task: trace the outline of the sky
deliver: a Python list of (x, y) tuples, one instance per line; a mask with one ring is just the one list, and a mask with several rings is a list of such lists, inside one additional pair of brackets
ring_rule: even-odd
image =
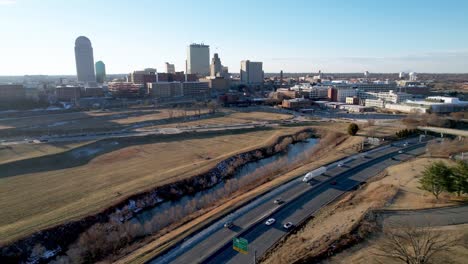
[(95, 61), (104, 60), (107, 73), (127, 73), (135, 70), (152, 67), (165, 72), (164, 62), (174, 63), (177, 71), (185, 70), (186, 48), (191, 43), (204, 43), (210, 45), (210, 54), (218, 52), (223, 65), (228, 66), (231, 72), (239, 72), (240, 60), (263, 61), (264, 72), (316, 72), (320, 70), (324, 72), (396, 72), (403, 71), (453, 73), (468, 73), (468, 1), (464, 0), (321, 0), (234, 0), (54, 0), (0, 0), (0, 75), (46, 74), (50, 75), (75, 74), (74, 42), (77, 37), (83, 35), (88, 37), (92, 43)]

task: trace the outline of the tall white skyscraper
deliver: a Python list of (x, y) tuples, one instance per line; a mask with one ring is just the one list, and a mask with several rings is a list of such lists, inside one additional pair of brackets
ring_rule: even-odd
[(188, 46), (187, 51), (186, 72), (189, 74), (196, 74), (204, 76), (208, 76), (210, 72), (209, 51), (209, 46), (202, 44), (192, 44)]
[(77, 73), (77, 77), (79, 82), (88, 83), (96, 82), (95, 71), (94, 66), (93, 49), (90, 41), (86, 36), (81, 36), (76, 39), (75, 44), (75, 54)]
[(252, 62), (248, 60), (245, 60), (241, 61), (241, 68), (240, 73), (241, 77), (241, 81), (248, 84), (262, 84), (264, 79), (264, 73), (262, 67), (262, 62)]

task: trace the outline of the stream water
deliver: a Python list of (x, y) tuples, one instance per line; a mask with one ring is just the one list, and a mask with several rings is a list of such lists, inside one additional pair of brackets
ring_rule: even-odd
[[(148, 221), (156, 217), (165, 218), (160, 220), (157, 229), (175, 220), (179, 217), (192, 212), (201, 208), (205, 205), (220, 199), (223, 194), (225, 194), (225, 184), (231, 180), (227, 180), (221, 182), (207, 190), (201, 191), (193, 195), (188, 195), (176, 201), (170, 201), (162, 203), (152, 209), (143, 211), (131, 220), (134, 223), (144, 224)], [(318, 140), (319, 139), (311, 138), (305, 141), (295, 143), (288, 146), (287, 150), (267, 158), (245, 164), (236, 170), (235, 175), (230, 179), (236, 179), (240, 180), (246, 177), (252, 177), (252, 173), (259, 168), (267, 166), (281, 160), (284, 162), (285, 158), (288, 163), (293, 161), (300, 155), (305, 153), (315, 146)]]

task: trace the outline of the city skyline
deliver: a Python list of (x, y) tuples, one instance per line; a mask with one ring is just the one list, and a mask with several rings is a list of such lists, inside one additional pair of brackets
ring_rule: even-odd
[[(396, 72), (403, 71), (451, 73), (468, 73), (468, 36), (462, 33), (468, 26), (468, 18), (464, 15), (468, 9), (468, 3), (460, 1), (446, 1), (442, 3), (435, 1), (393, 1), (389, 3), (330, 1), (323, 5), (320, 1), (295, 0), (283, 5), (281, 1), (260, 1), (253, 3), (242, 0), (235, 4), (206, 1), (191, 3), (176, 1), (155, 3), (143, 0), (136, 3), (129, 1), (114, 1), (112, 5), (87, 1), (72, 1), (0, 0), (0, 24), (9, 26), (2, 30), (5, 40), (0, 47), (0, 75), (46, 74), (51, 75), (76, 75), (73, 48), (75, 38), (82, 35), (88, 37), (93, 45), (95, 60), (105, 61), (107, 74), (127, 73), (136, 69), (157, 68), (159, 72), (164, 71), (166, 61), (173, 63), (176, 71), (185, 71), (186, 47), (192, 43), (204, 43), (210, 46), (210, 60), (217, 52), (232, 73), (239, 72), (241, 60), (262, 61), (265, 72), (327, 72)], [(140, 14), (142, 19), (134, 20), (119, 16), (124, 11)], [(73, 12), (87, 9), (87, 17), (81, 12)], [(229, 7), (230, 12), (221, 12)], [(131, 37), (124, 32), (132, 32)], [(57, 8), (45, 8), (52, 5)]]

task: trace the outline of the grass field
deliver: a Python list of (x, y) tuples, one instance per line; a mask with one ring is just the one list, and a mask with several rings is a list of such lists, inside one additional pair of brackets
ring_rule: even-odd
[[(62, 113), (55, 113), (37, 116), (33, 115), (14, 118), (4, 117), (0, 118), (0, 131), (7, 136), (16, 136), (20, 133), (51, 133), (49, 134), (72, 132), (82, 132), (88, 130), (95, 130), (104, 131), (112, 129), (120, 128), (126, 125), (136, 124), (140, 122), (145, 122), (156, 121), (173, 117), (180, 117), (184, 114), (182, 110), (156, 109), (149, 108), (144, 110), (138, 109), (132, 109), (117, 111), (89, 111)], [(199, 111), (187, 111), (187, 116), (198, 115)], [(207, 113), (208, 109), (203, 109), (200, 113)]]
[(18, 160), (32, 158), (46, 155), (59, 153), (90, 143), (89, 141), (85, 142), (73, 142), (65, 143), (43, 144), (26, 144), (4, 145), (0, 145), (0, 164), (6, 163)]
[(256, 122), (269, 121), (278, 121), (283, 120), (290, 119), (294, 116), (287, 114), (282, 114), (263, 112), (234, 112), (230, 111), (225, 113), (225, 116), (212, 118), (193, 121), (170, 124), (161, 125), (145, 128), (146, 129), (166, 127), (172, 127), (176, 126), (181, 127), (188, 127), (206, 125), (223, 125), (238, 124), (242, 123), (243, 124)]
[[(357, 245), (348, 250), (333, 257), (330, 260), (323, 262), (327, 264), (345, 264), (349, 263), (366, 264), (389, 264), (398, 263), (393, 260), (378, 258), (373, 254), (377, 251), (374, 249), (383, 242), (383, 235), (379, 233), (373, 236), (371, 239)], [(430, 263), (465, 263), (468, 258), (468, 224), (464, 224), (460, 225), (456, 225), (437, 227), (431, 228), (436, 232), (440, 232), (448, 236), (453, 239), (456, 238), (460, 239), (459, 245), (455, 246), (451, 251), (445, 252), (435, 257), (434, 261)]]
[(127, 196), (146, 189), (193, 175), (208, 169), (221, 160), (234, 154), (259, 147), (271, 143), (278, 135), (293, 133), (303, 128), (280, 128), (273, 130), (266, 130), (242, 133), (236, 132), (219, 132), (219, 136), (211, 137), (199, 137), (195, 135), (182, 135), (172, 136), (171, 142), (164, 142), (126, 147), (94, 158), (88, 164), (71, 168), (56, 170), (52, 167), (50, 171), (26, 174), (0, 178), (0, 205), (2, 218), (0, 218), (0, 242), (10, 241), (47, 227), (82, 217), (109, 206)]
[[(171, 109), (157, 109), (148, 108), (144, 109), (130, 109), (118, 111), (89, 111), (62, 113), (57, 113), (45, 115), (33, 115), (10, 118), (4, 116), (0, 117), (0, 136), (11, 137), (31, 136), (47, 134), (82, 133), (88, 131), (107, 131), (120, 129), (134, 125), (145, 125), (145, 129), (151, 128), (216, 124), (250, 123), (256, 121), (273, 121), (292, 118), (292, 116), (287, 114), (280, 114), (256, 111), (250, 112), (239, 112), (229, 109), (221, 109), (220, 112), (208, 118), (195, 121), (173, 123), (178, 120), (192, 117), (196, 117), (200, 114), (205, 114), (209, 112), (209, 109), (193, 110)], [(172, 124), (164, 124), (169, 121)]]

